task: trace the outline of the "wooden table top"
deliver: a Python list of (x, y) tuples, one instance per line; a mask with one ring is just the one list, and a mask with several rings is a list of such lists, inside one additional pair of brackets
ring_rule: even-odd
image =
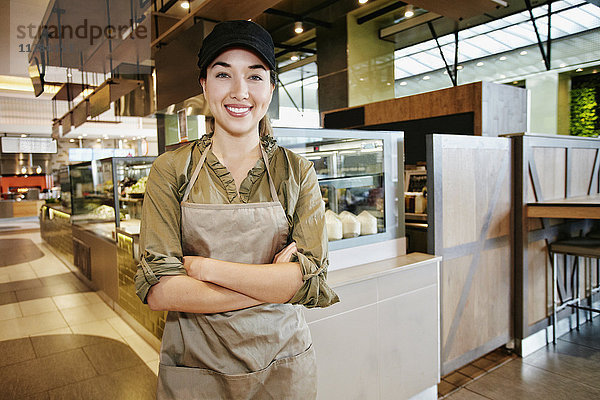
[(534, 203), (528, 203), (526, 207), (526, 213), (528, 217), (545, 218), (565, 218), (588, 219), (600, 219), (600, 194), (595, 194), (591, 195), (561, 199), (550, 200)]

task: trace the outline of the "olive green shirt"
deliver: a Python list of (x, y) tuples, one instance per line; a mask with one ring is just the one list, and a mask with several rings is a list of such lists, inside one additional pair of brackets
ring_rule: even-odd
[[(269, 159), (271, 175), (289, 225), (288, 243), (296, 242), (298, 251), (292, 258), (291, 262), (299, 262), (303, 277), (303, 285), (289, 302), (310, 307), (326, 307), (339, 301), (338, 297), (326, 282), (328, 261), (328, 242), (324, 214), (324, 206), (316, 174), (311, 162), (287, 149), (278, 146), (271, 136), (261, 137), (261, 143)], [(154, 162), (147, 181), (140, 232), (140, 248), (141, 258), (135, 278), (136, 293), (144, 303), (149, 290), (164, 275), (183, 275), (187, 273), (182, 264), (181, 221), (180, 203), (194, 169), (204, 151), (211, 141), (211, 135), (205, 135), (197, 141), (161, 155)], [(260, 158), (241, 184), (238, 195), (233, 177), (219, 161), (213, 152), (209, 151), (199, 175), (190, 193), (188, 201), (196, 203), (213, 204), (254, 203), (272, 201), (264, 160)]]

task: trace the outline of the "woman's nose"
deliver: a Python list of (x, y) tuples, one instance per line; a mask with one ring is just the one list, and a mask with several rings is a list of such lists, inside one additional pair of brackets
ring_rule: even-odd
[(248, 96), (248, 87), (247, 83), (244, 78), (239, 78), (241, 79), (235, 79), (231, 91), (231, 97), (235, 98), (239, 100), (246, 99)]

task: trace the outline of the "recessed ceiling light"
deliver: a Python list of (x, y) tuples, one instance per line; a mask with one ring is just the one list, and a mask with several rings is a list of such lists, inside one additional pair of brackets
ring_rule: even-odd
[(184, 1), (179, 5), (184, 9), (189, 9), (190, 7), (190, 5), (188, 1)]
[(405, 18), (409, 18), (413, 16), (414, 16), (414, 9), (413, 5), (410, 5), (410, 4), (406, 6), (404, 16)]
[(500, 77), (501, 79), (505, 79), (507, 77), (503, 74), (501, 74)]
[(27, 137), (27, 134), (21, 134), (22, 139), (23, 138)]
[(503, 61), (507, 59), (507, 57), (506, 56), (502, 56), (498, 59), (501, 61)]
[(485, 64), (483, 62), (479, 62), (475, 65), (478, 66), (482, 66)]
[(462, 67), (464, 66), (460, 65), (458, 67), (457, 65), (457, 70), (461, 70), (464, 68)]
[(596, 69), (595, 69), (591, 72), (594, 74), (595, 74), (599, 71)]
[(576, 72), (581, 72), (584, 70), (582, 68), (578, 68), (577, 67)]
[(296, 21), (294, 25), (294, 32), (298, 34), (302, 33), (304, 30), (303, 25), (301, 21)]
[(298, 61), (299, 59), (300, 58), (296, 55), (292, 55), (290, 58), (291, 61)]
[(518, 85), (518, 81), (513, 81), (512, 83), (516, 85), (517, 83)]
[(561, 63), (560, 66), (562, 68), (567, 66), (567, 64), (563, 63)]
[(103, 139), (99, 138), (98, 137), (97, 142), (101, 142), (102, 140)]
[(407, 84), (407, 82), (405, 81), (401, 82), (400, 83), (401, 86), (406, 86)]
[(424, 80), (428, 80), (431, 78), (427, 75), (422, 78)]
[(369, 1), (367, 0), (358, 0), (358, 3), (361, 4), (365, 4)]
[(388, 82), (385, 84), (389, 86), (392, 84), (389, 82)]
[(523, 56), (524, 55), (528, 54), (528, 52), (524, 50), (519, 53), (519, 54)]
[(445, 75), (449, 74), (448, 73), (447, 70), (444, 70), (443, 73)]
[(78, 139), (82, 139), (84, 137), (80, 135), (79, 134)]
[(73, 139), (69, 139), (69, 142), (72, 143), (76, 140)]

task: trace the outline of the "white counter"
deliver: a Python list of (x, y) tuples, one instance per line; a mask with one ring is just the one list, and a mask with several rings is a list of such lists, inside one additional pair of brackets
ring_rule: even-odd
[(310, 327), (317, 356), (318, 374), (318, 398), (323, 400), (336, 399), (437, 399), (437, 385), (439, 378), (439, 264), (442, 258), (420, 253), (411, 254), (330, 272), (327, 280), (340, 297), (341, 303), (322, 309), (305, 309), (305, 315)]

